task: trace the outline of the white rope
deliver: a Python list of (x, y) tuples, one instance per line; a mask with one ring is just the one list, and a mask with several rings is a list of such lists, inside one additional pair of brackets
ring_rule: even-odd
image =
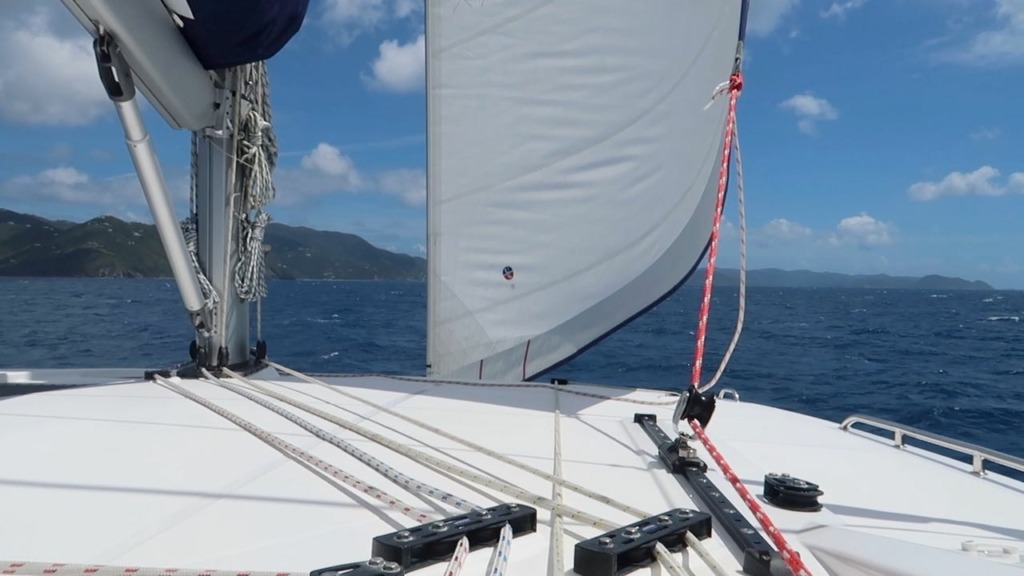
[(239, 256), (235, 269), (235, 285), (239, 298), (245, 301), (250, 302), (266, 296), (267, 292), (265, 269), (265, 255), (262, 248), (266, 227), (270, 220), (269, 214), (259, 209), (253, 219), (247, 215), (240, 219), (241, 228), (240, 233)]
[[(551, 527), (549, 576), (561, 576), (565, 574), (564, 547), (564, 521), (557, 511), (552, 510), (550, 520)], [(564, 504), (562, 485), (564, 481), (562, 467), (562, 452), (561, 419), (560, 412), (557, 408), (559, 395), (555, 395), (556, 407), (554, 415), (554, 436), (553, 475), (563, 482), (552, 482), (552, 498), (557, 506)]]
[[(580, 494), (620, 511), (642, 518), (651, 516), (641, 510), (617, 501), (609, 497), (525, 463), (516, 460), (463, 437), (451, 433), (368, 400), (335, 387), (274, 362), (269, 362), (271, 366), (293, 375), (310, 383), (319, 385), (345, 397), (361, 402), (384, 413), (419, 427), (444, 438), (458, 443), (516, 468), (544, 479), (556, 485), (563, 486)], [(560, 390), (555, 387), (546, 387), (550, 390)]]
[(436, 518), (437, 514), (422, 512), (383, 491), (356, 478), (336, 467), (221, 407), (189, 391), (170, 380), (157, 375), (154, 379), (166, 388), (204, 407), (226, 419), (270, 446), (286, 454), (294, 457), (354, 489), (382, 502), (393, 509), (413, 519), (419, 524), (426, 523)]
[(497, 491), (536, 507), (546, 510), (557, 509), (569, 519), (605, 530), (615, 529), (616, 525), (594, 515), (565, 505), (556, 507), (551, 499), (534, 494), (498, 478), (489, 477), (392, 440), (358, 425), (270, 389), (250, 379), (241, 378), (240, 380), (264, 394), (280, 401), (284, 402), (362, 436), (382, 446), (411, 459), (428, 465), (468, 481)]
[[(203, 368), (202, 373), (213, 384), (237, 394), (285, 418), (322, 440), (340, 449), (376, 471), (395, 484), (414, 493), (425, 495), (464, 511), (478, 510), (482, 508), (452, 494), (411, 477), (390, 466), (341, 438), (316, 426), (307, 420), (234, 384), (215, 377)], [(242, 377), (229, 369), (223, 368), (224, 373), (234, 378), (242, 379)]]
[[(463, 479), (497, 491), (539, 508), (557, 512), (570, 519), (607, 531), (619, 528), (617, 524), (583, 511), (530, 492), (499, 479), (485, 476), (393, 441), (381, 435), (270, 389), (250, 379), (238, 378), (243, 382), (271, 397), (317, 416), (353, 432), (409, 458), (425, 463)], [(497, 455), (496, 458), (520, 469), (529, 472), (614, 508), (640, 518), (648, 518), (650, 514), (574, 483), (559, 479), (553, 475), (514, 460), (481, 446), (481, 452), (487, 455)], [(480, 446), (379, 405), (342, 391), (318, 380), (272, 362), (271, 365), (313, 383), (322, 385), (343, 395), (360, 401), (381, 411), (430, 430), (438, 430), (441, 436), (472, 447)], [(688, 532), (685, 536), (686, 542), (708, 565), (712, 572), (719, 576), (726, 576), (726, 572), (697, 538)]]
[(456, 548), (448, 565), (443, 576), (459, 576), (470, 551), (469, 546), (469, 539), (464, 535), (458, 542)]
[[(553, 390), (561, 394), (567, 394), (610, 401), (652, 406), (667, 406), (676, 404), (680, 395), (676, 392), (670, 391), (664, 391), (665, 395), (670, 395), (674, 399), (663, 401), (653, 401), (619, 397), (576, 390), (563, 386), (557, 386), (527, 382), (497, 383), (487, 383), (405, 376), (392, 374), (378, 373), (311, 373), (307, 376), (313, 376), (339, 378), (351, 378), (380, 377), (403, 381), (458, 385), (469, 387), (502, 388), (531, 389), (542, 389)], [(279, 365), (275, 365), (284, 370), (289, 370)]]
[(744, 192), (744, 181), (737, 123), (733, 122), (733, 144), (735, 156), (737, 177), (737, 193), (740, 245), (738, 313), (736, 325), (732, 339), (712, 379), (698, 389), (701, 394), (712, 388), (718, 383), (726, 368), (738, 343), (744, 325), (746, 302), (747, 267), (746, 258), (746, 230)]
[(485, 573), (488, 576), (505, 576), (509, 563), (513, 534), (510, 524), (506, 523), (501, 530), (498, 541), (494, 548)]
[(0, 561), (0, 574), (22, 576), (308, 576), (307, 572), (209, 570), (128, 566), (114, 566), (94, 564), (79, 564), (32, 562)]
[(239, 257), (235, 269), (235, 286), (240, 298), (245, 301), (252, 301), (267, 296), (265, 274), (265, 258), (262, 248), (265, 229), (271, 218), (262, 210), (276, 195), (272, 174), (278, 153), (275, 133), (270, 122), (269, 83), (265, 62), (247, 65), (244, 72), (243, 89), (250, 106), (241, 123), (236, 156), (237, 181), (241, 196)]
[(211, 327), (216, 326), (215, 315), (220, 298), (200, 265), (198, 258), (197, 210), (196, 205), (198, 169), (198, 136), (197, 132), (192, 132), (190, 143), (190, 178), (189, 213), (187, 217), (179, 222), (191, 264), (196, 275), (205, 298), (204, 306), (208, 313)]

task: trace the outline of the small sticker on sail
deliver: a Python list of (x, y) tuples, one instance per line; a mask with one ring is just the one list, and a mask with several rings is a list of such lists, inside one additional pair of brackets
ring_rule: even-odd
[(510, 281), (514, 278), (514, 272), (512, 266), (505, 266), (502, 270), (502, 274), (505, 280)]

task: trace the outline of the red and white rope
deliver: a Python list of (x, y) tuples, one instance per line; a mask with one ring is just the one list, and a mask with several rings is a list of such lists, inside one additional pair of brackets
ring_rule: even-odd
[(303, 572), (241, 571), (200, 569), (190, 569), (100, 565), (96, 564), (84, 564), (33, 562), (18, 562), (0, 561), (0, 574), (19, 576), (309, 576)]
[(470, 551), (469, 541), (467, 537), (463, 536), (458, 542), (452, 557), (444, 573), (444, 576), (459, 576)]
[[(699, 319), (691, 383), (695, 394), (700, 385), (701, 370), (705, 351), (704, 345), (709, 316), (713, 281), (725, 194), (729, 172), (729, 158), (736, 129), (736, 104), (743, 85), (742, 75), (737, 72), (730, 78), (728, 112), (717, 200), (705, 278), (703, 297)], [(788, 543), (785, 538), (747, 489), (697, 421), (690, 418), (689, 423), (694, 432), (729, 481), (777, 547), (783, 559), (795, 576), (812, 576), (799, 555)]]
[(699, 388), (698, 392), (703, 393), (712, 388), (718, 383), (726, 368), (738, 343), (744, 325), (746, 305), (747, 272), (746, 257), (746, 238), (745, 199), (741, 151), (738, 128), (738, 123), (734, 121), (733, 128), (735, 161), (737, 181), (737, 199), (739, 230), (739, 273), (738, 306), (737, 320), (733, 336), (715, 374), (710, 381)]
[(714, 460), (723, 474), (727, 478), (776, 546), (781, 556), (795, 576), (811, 576), (811, 572), (807, 569), (799, 555), (789, 544), (782, 533), (778, 529), (756, 499), (752, 496), (741, 480), (712, 442), (698, 422), (690, 419), (689, 423), (695, 434), (700, 440)]
[(691, 384), (693, 388), (699, 388), (704, 358), (706, 336), (712, 296), (712, 291), (724, 203), (729, 176), (730, 159), (736, 120), (736, 104), (743, 84), (742, 73), (736, 72), (731, 76), (729, 84), (729, 100), (715, 210), (713, 225), (708, 252), (708, 262), (705, 272), (702, 301), (698, 319), (694, 359), (691, 375)]

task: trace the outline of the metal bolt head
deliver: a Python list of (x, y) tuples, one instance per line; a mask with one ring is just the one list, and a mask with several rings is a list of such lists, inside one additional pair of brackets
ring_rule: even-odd
[(609, 547), (609, 548), (613, 546), (613, 542), (612, 538), (608, 537), (601, 537), (598, 541), (599, 545), (603, 547)]
[(401, 567), (398, 563), (392, 562), (387, 562), (381, 567), (381, 571), (385, 573), (398, 573), (401, 571)]
[(657, 517), (657, 523), (663, 525), (667, 525), (672, 523), (672, 521), (670, 517), (666, 515), (661, 515)]
[(382, 557), (374, 557), (367, 561), (367, 566), (372, 567), (379, 567), (383, 566), (385, 562)]
[(692, 517), (694, 513), (693, 512), (692, 510), (684, 509), (685, 510), (680, 510), (676, 512), (677, 516), (683, 517), (684, 518), (688, 518)]
[(753, 534), (757, 532), (754, 529), (746, 527), (740, 529), (741, 532), (745, 534)]
[(448, 524), (442, 521), (431, 523), (430, 528), (431, 531), (442, 532), (448, 529)]
[(622, 536), (631, 539), (637, 539), (640, 535), (640, 531), (638, 527), (632, 526), (627, 528), (622, 532)]
[(395, 535), (395, 540), (401, 542), (407, 542), (413, 540), (413, 535), (408, 531), (400, 531)]

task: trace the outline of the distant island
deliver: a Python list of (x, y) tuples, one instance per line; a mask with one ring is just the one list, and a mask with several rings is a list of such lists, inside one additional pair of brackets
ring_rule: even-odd
[[(854, 275), (826, 272), (816, 272), (804, 270), (790, 271), (773, 268), (748, 270), (747, 277), (748, 285), (759, 287), (837, 288), (896, 289), (953, 290), (996, 290), (990, 284), (979, 280), (970, 281), (961, 278), (936, 275), (927, 275), (922, 277), (894, 276), (884, 274)], [(727, 286), (737, 286), (739, 282), (739, 271), (732, 269), (716, 269), (716, 284)]]
[[(0, 209), (0, 276), (47, 277), (170, 277), (170, 271), (154, 225), (124, 221), (111, 216), (98, 217), (83, 223), (56, 220)], [(267, 227), (265, 242), (273, 248), (267, 256), (268, 275), (273, 278), (298, 279), (379, 280), (424, 280), (426, 276), (426, 259), (379, 249), (356, 235), (272, 223)], [(955, 290), (995, 290), (986, 282), (934, 275), (913, 277), (884, 275), (852, 275), (801, 270), (760, 269), (748, 271), (748, 284), (754, 287), (852, 288)], [(718, 269), (715, 282), (720, 286), (737, 286), (739, 278), (738, 270)], [(695, 278), (702, 276), (702, 270), (695, 273)], [(691, 279), (690, 285), (700, 284)]]
[[(170, 277), (171, 273), (155, 225), (124, 221), (111, 216), (102, 216), (83, 223), (49, 220), (36, 216), (0, 209), (0, 276), (47, 277)], [(356, 235), (271, 223), (267, 228), (264, 241), (272, 247), (266, 258), (268, 277), (291, 279), (397, 280), (424, 280), (426, 276), (426, 259), (380, 249)]]

